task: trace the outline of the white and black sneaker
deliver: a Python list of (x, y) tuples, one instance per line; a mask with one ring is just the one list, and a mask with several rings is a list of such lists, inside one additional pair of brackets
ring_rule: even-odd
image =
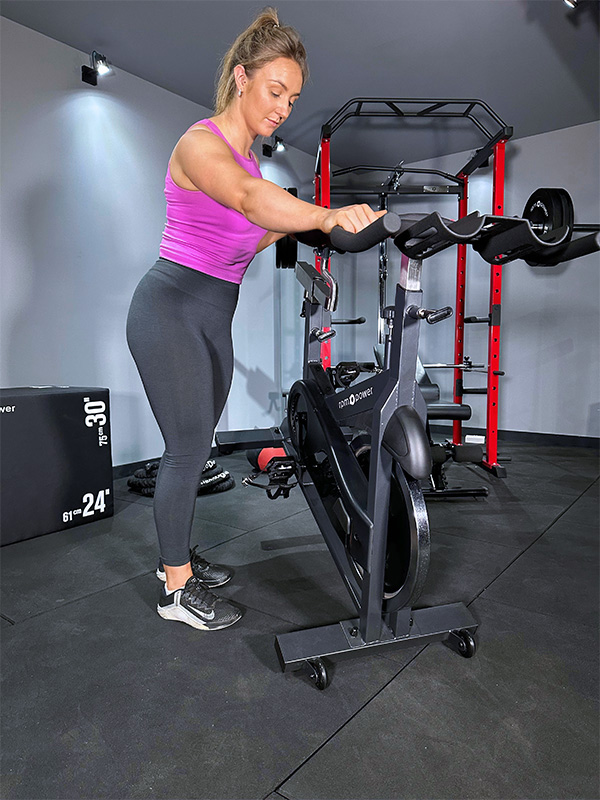
[[(223, 566), (210, 563), (199, 555), (196, 551), (198, 546), (195, 546), (190, 552), (190, 561), (193, 575), (203, 582), (208, 588), (214, 588), (225, 585), (233, 576), (233, 570)], [(156, 574), (159, 579), (166, 582), (166, 575), (162, 561), (163, 560), (159, 560)]]
[(241, 619), (242, 615), (241, 610), (223, 598), (218, 597), (208, 590), (205, 584), (195, 576), (191, 576), (187, 581), (184, 587), (167, 593), (166, 584), (162, 587), (157, 608), (158, 614), (164, 619), (180, 621), (200, 630), (218, 630), (232, 625)]

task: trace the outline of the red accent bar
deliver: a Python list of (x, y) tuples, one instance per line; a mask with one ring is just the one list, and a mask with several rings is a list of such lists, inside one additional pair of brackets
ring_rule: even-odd
[[(466, 287), (466, 262), (467, 248), (466, 244), (458, 244), (457, 249), (457, 267), (455, 313), (455, 337), (454, 364), (462, 364), (464, 357), (464, 322)], [(459, 219), (468, 215), (468, 176), (461, 173), (457, 176), (463, 180), (463, 193), (459, 200)], [(453, 393), (454, 403), (462, 404), (462, 393), (458, 393), (458, 381), (462, 387), (463, 370), (455, 369)], [(462, 424), (460, 420), (453, 420), (453, 443), (457, 445), (462, 444)]]
[[(488, 352), (487, 403), (486, 440), (486, 456), (483, 463), (487, 468), (499, 467), (497, 459), (498, 419), (499, 413), (498, 403), (499, 397), (498, 388), (499, 376), (495, 374), (500, 368), (500, 325), (489, 326)], [(501, 140), (494, 147), (493, 172), (493, 215), (503, 215), (504, 207), (505, 153), (505, 140)], [(498, 316), (493, 314), (494, 306), (501, 305), (502, 275), (502, 265), (492, 265), (490, 275), (490, 321)]]
[[(315, 177), (315, 203), (320, 206), (326, 208), (330, 208), (330, 138), (322, 138), (317, 159), (317, 171)], [(328, 341), (321, 344), (321, 358), (323, 369), (326, 369), (331, 366), (331, 342)], [(317, 256), (315, 264), (317, 270), (320, 272), (324, 269), (329, 270), (329, 261), (323, 264), (323, 259)], [(323, 330), (330, 330), (328, 327)]]
[(330, 138), (323, 138), (321, 144), (321, 167), (320, 171), (321, 183), (321, 200), (320, 205), (326, 208), (330, 208)]

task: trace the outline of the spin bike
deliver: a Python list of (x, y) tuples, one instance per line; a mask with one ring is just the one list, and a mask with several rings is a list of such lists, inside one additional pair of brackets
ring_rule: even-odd
[[(287, 497), (294, 486), (299, 485), (320, 529), (342, 579), (356, 607), (356, 617), (331, 625), (277, 635), (276, 649), (284, 672), (309, 667), (311, 678), (320, 690), (330, 682), (324, 658), (339, 659), (441, 641), (466, 659), (475, 655), (477, 622), (463, 602), (416, 609), (427, 576), (430, 554), (429, 523), (421, 482), (426, 482), (432, 471), (431, 446), (426, 432), (427, 408), (416, 378), (420, 321), (435, 324), (452, 315), (451, 307), (432, 310), (422, 307), (421, 273), (423, 259), (460, 241), (470, 244), (491, 264), (527, 257), (565, 260), (600, 249), (599, 237), (566, 249), (563, 234), (538, 236), (527, 220), (474, 214), (452, 223), (435, 213), (428, 215), (385, 215), (356, 235), (336, 227), (324, 241), (322, 234), (298, 235), (299, 240), (314, 247), (326, 265), (331, 252), (362, 252), (391, 236), (402, 253), (400, 277), (393, 304), (383, 311), (387, 329), (383, 364), (349, 362), (324, 370), (321, 359), (321, 344), (333, 335), (331, 318), (338, 304), (338, 283), (327, 269), (319, 271), (306, 262), (297, 262), (295, 272), (305, 291), (302, 314), (305, 323), (303, 376), (289, 389), (287, 418), (281, 426), (265, 430), (217, 432), (216, 441), (222, 455), (240, 449), (284, 447), (286, 455), (273, 457), (268, 466), (269, 485), (261, 485), (252, 476), (243, 482), (266, 489), (270, 498)], [(352, 385), (363, 372), (369, 376)]]
[[(452, 315), (452, 308), (431, 311), (421, 307), (421, 263), (404, 257), (394, 305), (384, 311), (389, 330), (383, 368), (372, 364), (355, 364), (327, 373), (321, 365), (321, 343), (331, 335), (332, 315), (337, 307), (338, 287), (332, 273), (299, 261), (295, 273), (305, 289), (303, 312), (305, 327), (303, 376), (289, 390), (287, 422), (264, 437), (255, 431), (251, 446), (283, 446), (288, 457), (272, 459), (270, 497), (286, 495), (297, 480), (357, 610), (357, 617), (334, 625), (276, 636), (276, 647), (283, 671), (309, 667), (316, 687), (324, 689), (329, 681), (324, 656), (337, 659), (393, 647), (408, 647), (441, 640), (465, 657), (474, 655), (476, 621), (463, 603), (420, 609), (413, 608), (425, 582), (429, 561), (430, 538), (427, 513), (420, 484), (432, 471), (431, 449), (425, 429), (426, 406), (416, 380), (419, 323), (423, 318), (432, 324)], [(356, 235), (336, 228), (318, 252), (326, 262), (331, 249), (359, 253), (400, 232), (402, 224), (397, 214), (389, 213)], [(233, 450), (229, 435), (216, 434), (221, 453)], [(362, 372), (373, 373), (354, 388), (350, 381)]]

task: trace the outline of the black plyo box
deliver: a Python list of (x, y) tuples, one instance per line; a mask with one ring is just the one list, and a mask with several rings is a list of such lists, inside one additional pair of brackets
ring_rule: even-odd
[(109, 390), (104, 388), (44, 386), (0, 389), (0, 544), (4, 545), (87, 523), (114, 515), (109, 400)]

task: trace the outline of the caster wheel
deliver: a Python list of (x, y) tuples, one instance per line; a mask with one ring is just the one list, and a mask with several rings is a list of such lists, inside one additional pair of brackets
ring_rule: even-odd
[(315, 685), (320, 690), (324, 690), (329, 684), (329, 676), (325, 665), (321, 658), (317, 658), (308, 661), (307, 663), (310, 671), (309, 676)]
[(470, 631), (466, 630), (461, 630), (457, 631), (452, 631), (448, 639), (443, 643), (445, 644), (464, 658), (470, 658), (475, 655), (477, 648), (476, 642)]

